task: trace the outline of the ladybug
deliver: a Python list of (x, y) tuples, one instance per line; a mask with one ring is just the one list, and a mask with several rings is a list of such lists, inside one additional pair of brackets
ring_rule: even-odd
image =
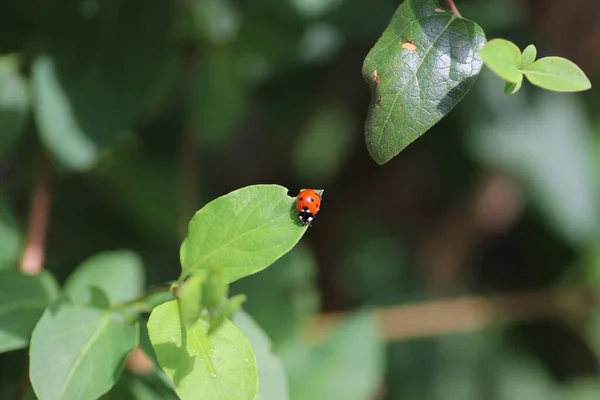
[(298, 212), (298, 219), (301, 224), (304, 225), (310, 224), (314, 219), (320, 208), (321, 197), (315, 190), (311, 189), (305, 189), (301, 190), (297, 197), (296, 202), (296, 209)]

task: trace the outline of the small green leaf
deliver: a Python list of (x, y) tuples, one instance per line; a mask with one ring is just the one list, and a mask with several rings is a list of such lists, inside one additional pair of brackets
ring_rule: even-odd
[(12, 147), (17, 140), (19, 136), (24, 130), (29, 110), (29, 99), (26, 79), (19, 72), (19, 59), (16, 55), (0, 56), (0, 157)]
[(208, 323), (200, 318), (194, 326), (188, 328), (181, 325), (177, 301), (173, 301), (163, 304), (154, 309), (148, 321), (149, 336), (162, 368), (173, 382), (177, 393), (182, 400), (194, 400), (198, 398), (220, 400), (253, 400), (258, 392), (258, 376), (256, 359), (249, 341), (235, 325), (226, 319), (220, 329), (211, 336), (207, 336)]
[(0, 191), (0, 270), (8, 268), (16, 269), (18, 261), (22, 248), (22, 236), (15, 217), (13, 213), (7, 198)]
[(288, 189), (277, 185), (255, 185), (239, 189), (212, 201), (199, 210), (190, 221), (187, 236), (181, 247), (180, 254), (182, 268), (187, 273), (193, 273), (205, 269), (225, 267), (225, 279), (228, 283), (264, 269), (290, 250), (299, 240), (307, 228), (298, 225), (294, 206), (295, 199), (287, 195)]
[(483, 65), (478, 53), (485, 43), (485, 35), (481, 27), (471, 21), (457, 17), (454, 13), (437, 13), (437, 0), (406, 0), (399, 6), (386, 30), (364, 60), (362, 71), (364, 79), (370, 84), (373, 98), (365, 126), (367, 147), (372, 158), (379, 164), (386, 163), (444, 117), (462, 98), (474, 83)]
[(505, 84), (504, 93), (508, 95), (513, 94), (519, 91), (522, 86), (522, 81), (521, 81), (517, 83), (506, 82)]
[(559, 57), (544, 57), (536, 61), (526, 69), (523, 72), (529, 81), (533, 84), (548, 90), (563, 92), (575, 92), (591, 89), (591, 83), (583, 71), (574, 63), (566, 59)]
[(225, 281), (223, 268), (213, 268), (209, 272), (202, 295), (202, 302), (204, 306), (209, 309), (216, 309), (228, 295), (229, 286)]
[(24, 275), (14, 270), (0, 271), (0, 353), (27, 347), (33, 329), (46, 308), (57, 296), (59, 289), (58, 284), (52, 275), (48, 271), (43, 271), (36, 275)]
[[(66, 297), (61, 297), (49, 308), (44, 313), (33, 332), (30, 351), (30, 377), (36, 395), (41, 399), (55, 400), (66, 399), (94, 399), (107, 392), (117, 381), (122, 370), (125, 358), (138, 343), (138, 327), (127, 323), (122, 314), (99, 307), (87, 307), (71, 304)], [(109, 300), (105, 298), (103, 303)]]
[(89, 303), (90, 299), (89, 288), (96, 287), (101, 289), (113, 303), (118, 303), (136, 299), (144, 293), (145, 285), (144, 270), (141, 259), (135, 252), (125, 250), (98, 253), (80, 264), (67, 280), (64, 289), (74, 303), (83, 305)]
[(379, 337), (377, 321), (372, 313), (361, 312), (345, 321), (327, 338), (325, 342), (312, 348), (306, 348), (300, 343), (292, 343), (279, 353), (284, 363), (289, 379), (290, 391), (293, 399), (329, 399), (362, 400), (372, 398), (375, 394), (384, 377), (384, 346)]
[(525, 48), (522, 53), (522, 59), (520, 67), (520, 69), (525, 69), (529, 67), (535, 60), (537, 56), (537, 51), (536, 47), (532, 44), (531, 44)]
[(206, 273), (197, 273), (188, 278), (181, 286), (177, 293), (177, 298), (182, 320), (186, 326), (191, 326), (197, 321), (201, 314), (202, 308), (202, 295), (203, 289), (206, 279)]
[(210, 322), (210, 325), (208, 331), (209, 335), (213, 334), (222, 324), (226, 320), (230, 318), (236, 312), (241, 309), (242, 304), (247, 300), (246, 296), (242, 294), (233, 297), (227, 300), (220, 308), (216, 310)]
[(289, 391), (287, 381), (287, 377), (281, 361), (271, 350), (271, 342), (269, 338), (259, 325), (254, 321), (250, 315), (243, 311), (235, 312), (232, 322), (239, 327), (249, 340), (251, 344), (257, 359), (259, 382), (259, 392), (256, 400), (289, 400)]
[(492, 39), (478, 52), (485, 65), (507, 82), (518, 83), (522, 81), (523, 77), (519, 69), (522, 62), (522, 57), (520, 49), (513, 43), (507, 40), (501, 39)]

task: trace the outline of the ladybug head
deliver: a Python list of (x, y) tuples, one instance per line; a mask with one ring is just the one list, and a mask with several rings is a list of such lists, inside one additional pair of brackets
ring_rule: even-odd
[(305, 209), (298, 213), (298, 220), (304, 225), (310, 224), (314, 219), (314, 214)]

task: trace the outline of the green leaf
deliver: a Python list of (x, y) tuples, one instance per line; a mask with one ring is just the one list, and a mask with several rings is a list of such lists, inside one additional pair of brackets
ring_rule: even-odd
[(206, 274), (199, 273), (191, 276), (183, 283), (177, 293), (177, 298), (182, 320), (186, 326), (191, 326), (197, 321), (201, 314), (202, 308), (202, 294), (206, 278)]
[(35, 119), (42, 141), (58, 161), (68, 168), (79, 171), (86, 170), (95, 165), (101, 151), (112, 144), (118, 135), (142, 118), (164, 98), (172, 84), (176, 69), (175, 49), (171, 42), (170, 32), (175, 13), (175, 4), (168, 2), (162, 2), (142, 13), (138, 12), (147, 4), (141, 0), (122, 2), (115, 0), (106, 0), (102, 7), (80, 8), (71, 2), (58, 2), (47, 7), (46, 24), (42, 24), (38, 33), (39, 56), (32, 61), (32, 81)]
[(249, 341), (236, 326), (229, 321), (224, 321), (222, 327), (211, 336), (207, 336), (208, 323), (200, 318), (193, 327), (187, 328), (181, 325), (177, 301), (172, 301), (163, 304), (154, 309), (148, 321), (148, 330), (150, 339), (163, 369), (174, 383), (177, 393), (182, 400), (196, 399), (200, 396), (204, 399), (227, 400), (253, 400), (258, 392), (258, 375), (255, 356)]
[(544, 57), (536, 61), (523, 71), (528, 80), (533, 84), (548, 90), (563, 92), (574, 92), (587, 90), (591, 88), (591, 83), (583, 71), (574, 63), (566, 59), (559, 57)]
[(144, 270), (141, 259), (136, 253), (126, 250), (119, 250), (99, 253), (89, 258), (80, 264), (67, 280), (64, 289), (74, 303), (79, 304), (86, 304), (90, 302), (90, 288), (95, 287), (101, 289), (113, 303), (125, 302), (138, 298), (144, 293), (145, 285)]
[(0, 157), (2, 157), (15, 143), (25, 127), (29, 110), (29, 101), (27, 84), (25, 79), (19, 72), (19, 58), (15, 55), (0, 57)]
[(289, 380), (291, 398), (299, 400), (310, 399), (319, 400), (326, 399), (363, 400), (374, 396), (384, 377), (384, 346), (379, 337), (378, 326), (373, 314), (366, 312), (361, 312), (341, 324), (325, 342), (313, 348), (306, 348), (300, 343), (292, 343), (279, 353), (285, 365)]
[(181, 264), (184, 271), (191, 274), (204, 269), (225, 267), (225, 279), (228, 283), (264, 269), (290, 250), (300, 239), (307, 228), (298, 224), (294, 207), (295, 198), (287, 196), (288, 189), (277, 185), (255, 185), (239, 189), (212, 201), (198, 211), (190, 221), (187, 236), (182, 245), (180, 252)]
[[(47, 309), (35, 328), (32, 336), (30, 352), (30, 377), (35, 392), (38, 397), (45, 400), (74, 399), (94, 399), (105, 393), (115, 384), (122, 370), (125, 358), (138, 343), (138, 325), (128, 324), (122, 314), (99, 307), (87, 307), (71, 304), (66, 297), (62, 297)], [(97, 305), (101, 306), (109, 299), (103, 298)]]
[(0, 191), (0, 270), (10, 268), (16, 269), (18, 261), (22, 248), (22, 237), (18, 226), (7, 198)]
[(36, 275), (25, 275), (13, 270), (0, 271), (0, 353), (27, 347), (33, 329), (46, 308), (57, 296), (59, 289), (58, 283), (50, 273), (43, 271)]
[(522, 62), (522, 57), (520, 49), (513, 43), (507, 40), (501, 39), (493, 39), (485, 44), (485, 45), (479, 52), (480, 57), (482, 58), (485, 65), (507, 82), (518, 83), (522, 81), (523, 77), (519, 69)]
[(220, 308), (216, 310), (210, 322), (210, 325), (208, 331), (209, 335), (214, 333), (221, 326), (224, 321), (228, 319), (236, 312), (241, 309), (242, 304), (248, 299), (245, 295), (241, 294), (242, 295), (237, 295), (227, 300)]
[(519, 91), (522, 86), (522, 81), (518, 82), (520, 83), (516, 83), (506, 82), (505, 84), (504, 93), (508, 95), (511, 94), (513, 94)]
[(398, 8), (386, 30), (364, 60), (362, 71), (364, 79), (371, 85), (373, 99), (365, 125), (367, 147), (373, 159), (380, 165), (387, 162), (435, 124), (458, 103), (474, 83), (482, 67), (482, 62), (478, 54), (485, 42), (484, 31), (474, 22), (460, 18), (451, 13), (440, 13), (435, 11), (438, 6), (436, 0), (406, 0)]
[(67, 94), (62, 87), (57, 74), (55, 61), (48, 57), (37, 57), (32, 66), (32, 83), (34, 91), (34, 113), (38, 129), (42, 140), (47, 148), (65, 165), (73, 169), (82, 170), (89, 168), (95, 163), (98, 151), (97, 145), (86, 135), (85, 130), (81, 128)]
[(250, 315), (243, 311), (238, 311), (233, 318), (232, 322), (239, 327), (249, 340), (256, 356), (258, 368), (259, 386), (259, 390), (258, 395), (255, 400), (289, 400), (289, 391), (287, 381), (287, 377), (281, 361), (271, 350), (271, 342), (269, 338), (261, 328), (252, 318)]
[(520, 67), (520, 69), (525, 69), (529, 67), (535, 60), (537, 56), (537, 51), (536, 47), (532, 44), (531, 44), (525, 48), (522, 53), (522, 59)]

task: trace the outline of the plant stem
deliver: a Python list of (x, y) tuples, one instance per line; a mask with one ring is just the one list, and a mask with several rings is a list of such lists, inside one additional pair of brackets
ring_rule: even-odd
[(147, 301), (150, 297), (159, 293), (166, 293), (170, 291), (171, 284), (163, 284), (152, 287), (148, 289), (146, 293), (136, 299), (123, 303), (122, 306), (129, 309), (142, 313), (150, 313), (153, 309), (152, 305), (148, 304)]
[(456, 6), (454, 2), (454, 0), (446, 0), (446, 2), (450, 10), (458, 17), (462, 17)]
[[(398, 341), (460, 333), (513, 323), (551, 317), (559, 318), (580, 316), (600, 307), (600, 287), (572, 286), (559, 289), (549, 290), (540, 289), (516, 293), (478, 297), (474, 296), (379, 308), (373, 310), (384, 339), (388, 341)], [(333, 327), (344, 320), (344, 313), (331, 313), (317, 317), (308, 324), (307, 336), (312, 340), (318, 341), (331, 331)]]
[(26, 274), (34, 275), (38, 273), (42, 270), (45, 259), (45, 248), (47, 232), (49, 221), (49, 213), (51, 197), (51, 171), (52, 167), (50, 161), (43, 155), (39, 158), (36, 174), (34, 190), (30, 206), (29, 221), (27, 235), (27, 242), (22, 257), (20, 265), (20, 271)]

